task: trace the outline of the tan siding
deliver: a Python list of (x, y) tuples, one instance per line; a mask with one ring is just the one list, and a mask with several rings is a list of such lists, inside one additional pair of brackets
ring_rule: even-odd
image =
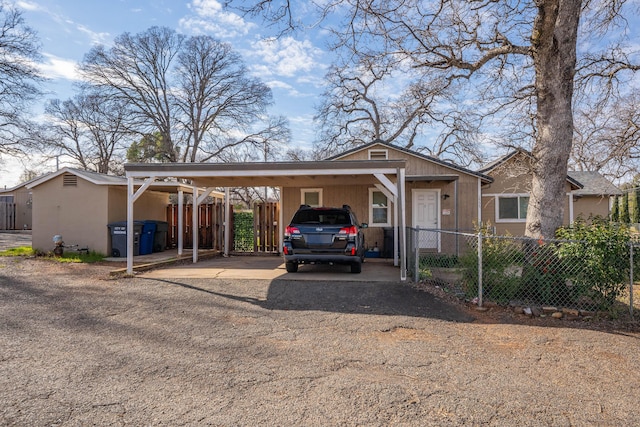
[(52, 237), (57, 234), (62, 235), (66, 244), (76, 244), (106, 254), (107, 250), (106, 242), (107, 230), (107, 189), (78, 178), (78, 186), (62, 186), (63, 176), (61, 175), (33, 188), (33, 229), (32, 236), (34, 249), (49, 251), (53, 249)]
[(583, 219), (587, 220), (592, 216), (598, 216), (604, 218), (608, 217), (610, 212), (609, 205), (610, 204), (609, 197), (593, 196), (587, 196), (575, 199), (574, 201), (574, 218), (582, 217)]
[(32, 229), (32, 214), (31, 195), (31, 191), (24, 186), (17, 189), (12, 193), (14, 196), (14, 202), (16, 205), (16, 229)]
[[(52, 237), (57, 234), (61, 234), (66, 244), (76, 244), (103, 254), (110, 254), (110, 235), (108, 223), (127, 220), (127, 204), (126, 187), (99, 186), (78, 177), (77, 186), (62, 186), (63, 176), (61, 175), (33, 188), (33, 229), (32, 236), (34, 248), (43, 251), (49, 251), (53, 249)], [(134, 219), (139, 220), (152, 219), (166, 221), (166, 206), (169, 200), (168, 194), (146, 191), (134, 204)]]
[[(531, 178), (526, 161), (521, 160), (526, 157), (520, 153), (488, 174), (494, 178), (494, 182), (483, 186), (482, 211), (483, 223), (495, 226), (496, 234), (509, 234), (522, 237), (525, 233), (525, 222), (498, 222), (495, 210), (495, 196), (502, 194), (530, 194)], [(573, 212), (575, 219), (580, 215), (587, 220), (591, 214), (606, 217), (609, 212), (609, 197), (586, 196), (574, 200)], [(569, 225), (571, 221), (570, 215), (571, 213), (568, 194), (572, 189), (568, 180), (565, 185), (564, 212), (563, 225)]]
[[(141, 197), (137, 199), (134, 205), (134, 220), (155, 220), (166, 221), (166, 207), (169, 203), (169, 195), (166, 193), (161, 193), (147, 190)], [(108, 222), (123, 221), (127, 219), (127, 196), (125, 187), (109, 187), (109, 205)]]
[(426, 182), (407, 182), (406, 191), (406, 205), (407, 225), (412, 226), (412, 209), (411, 190), (423, 188), (428, 189), (440, 189), (442, 195), (449, 194), (449, 198), (440, 200), (440, 213), (449, 212), (449, 215), (441, 215), (441, 228), (446, 229), (456, 229), (456, 214), (458, 219), (458, 228), (462, 230), (472, 230), (478, 218), (478, 178), (474, 176), (425, 159), (387, 146), (374, 144), (366, 149), (361, 150), (344, 157), (339, 160), (368, 160), (368, 150), (388, 149), (388, 160), (395, 160), (403, 159), (407, 160), (405, 172), (408, 177), (415, 176), (458, 175), (458, 212), (456, 213), (455, 186), (453, 182), (438, 181)]

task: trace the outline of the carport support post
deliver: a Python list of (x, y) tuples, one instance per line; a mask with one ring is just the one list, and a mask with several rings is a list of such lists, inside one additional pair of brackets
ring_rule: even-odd
[(398, 197), (394, 197), (394, 210), (393, 233), (393, 258), (394, 266), (399, 266), (399, 241), (398, 230), (399, 210)]
[(183, 252), (184, 242), (183, 243), (184, 235), (184, 191), (179, 189), (178, 194), (178, 237), (178, 255), (182, 256)]
[(231, 219), (230, 204), (230, 192), (229, 187), (225, 187), (225, 212), (224, 235), (224, 256), (228, 256), (230, 251), (229, 252), (230, 240), (230, 232), (229, 228)]
[(193, 253), (192, 255), (193, 263), (197, 263), (198, 259), (198, 197), (198, 189), (196, 185), (193, 185), (193, 192), (192, 203), (193, 207), (192, 214), (192, 229)]
[(127, 178), (127, 274), (133, 274), (133, 257), (134, 237), (133, 222), (134, 216), (134, 181), (132, 177)]
[(397, 171), (398, 199), (398, 204), (399, 204), (401, 213), (400, 218), (400, 228), (399, 232), (401, 253), (401, 259), (400, 257), (401, 264), (400, 268), (401, 272), (401, 281), (407, 281), (407, 264), (406, 225), (406, 213), (405, 190), (405, 168), (398, 168)]

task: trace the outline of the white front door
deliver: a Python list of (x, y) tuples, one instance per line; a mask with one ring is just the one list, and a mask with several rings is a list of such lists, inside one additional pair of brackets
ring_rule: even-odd
[[(414, 228), (429, 229), (440, 229), (439, 201), (440, 190), (424, 189), (412, 189), (412, 215)], [(440, 249), (439, 240), (439, 233), (433, 232), (420, 232), (419, 248), (432, 249)]]

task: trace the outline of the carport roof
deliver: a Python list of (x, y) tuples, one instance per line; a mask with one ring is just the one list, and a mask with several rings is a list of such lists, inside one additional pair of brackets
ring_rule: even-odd
[[(177, 163), (147, 164), (129, 163), (124, 166), (127, 177), (138, 178), (164, 178), (169, 177), (185, 179), (191, 179), (195, 185), (211, 187), (274, 186), (341, 185), (378, 182), (373, 174), (396, 175), (401, 168), (405, 168), (406, 160), (377, 160), (375, 161), (324, 161), (278, 162), (219, 163)], [(347, 182), (344, 177), (350, 177)]]

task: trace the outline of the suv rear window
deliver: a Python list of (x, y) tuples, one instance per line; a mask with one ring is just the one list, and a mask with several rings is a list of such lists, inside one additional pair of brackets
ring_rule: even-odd
[(299, 210), (294, 216), (291, 223), (298, 224), (312, 223), (316, 224), (331, 225), (339, 224), (340, 225), (347, 224), (351, 225), (351, 220), (349, 214), (342, 210), (334, 210), (307, 209), (303, 210)]

